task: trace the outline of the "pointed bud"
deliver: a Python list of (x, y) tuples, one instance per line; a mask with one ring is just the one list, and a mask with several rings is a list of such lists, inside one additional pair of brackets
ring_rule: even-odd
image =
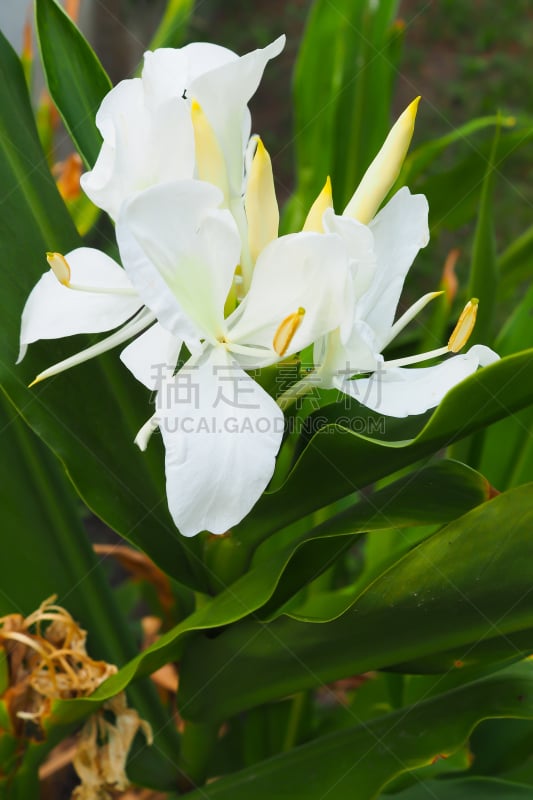
[(288, 349), (293, 338), (301, 324), (306, 313), (304, 308), (300, 307), (297, 312), (291, 314), (285, 318), (279, 326), (273, 338), (273, 348), (280, 357), (284, 356)]
[(71, 273), (69, 265), (64, 256), (59, 253), (54, 253), (50, 252), (46, 254), (48, 263), (57, 280), (64, 286), (68, 287), (70, 285)]
[(245, 194), (245, 206), (248, 228), (249, 248), (254, 264), (263, 249), (272, 241), (278, 237), (279, 219), (279, 212), (275, 190), (271, 159), (262, 141), (258, 136), (256, 151), (252, 163)]
[(324, 186), (314, 202), (308, 214), (302, 229), (302, 231), (324, 233), (322, 219), (325, 209), (333, 208), (332, 187), (329, 175)]
[(477, 298), (472, 298), (466, 305), (452, 333), (448, 342), (448, 350), (454, 353), (458, 353), (467, 342), (474, 328), (477, 314), (478, 304), (479, 302)]
[(345, 209), (343, 215), (350, 216), (367, 225), (374, 216), (398, 177), (413, 135), (416, 115), (420, 97), (417, 97), (401, 115), (389, 133), (381, 149), (367, 170), (354, 194)]
[(229, 197), (228, 180), (225, 160), (214, 131), (199, 103), (193, 99), (191, 103), (191, 118), (194, 134), (197, 174), (199, 179), (216, 185), (223, 191), (226, 205)]

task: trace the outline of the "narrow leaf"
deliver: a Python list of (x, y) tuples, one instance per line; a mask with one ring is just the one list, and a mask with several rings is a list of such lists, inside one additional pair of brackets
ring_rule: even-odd
[(104, 97), (111, 88), (111, 83), (96, 55), (77, 27), (56, 0), (36, 0), (36, 23), (41, 56), (49, 91), (76, 146), (87, 167), (93, 167), (101, 146), (102, 138), (95, 124), (95, 115)]

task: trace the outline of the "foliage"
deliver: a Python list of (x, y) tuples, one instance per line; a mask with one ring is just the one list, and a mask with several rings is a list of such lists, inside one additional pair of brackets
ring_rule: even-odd
[[(516, 108), (513, 120), (491, 108), (447, 134), (416, 144), (395, 183), (428, 194), (435, 236), (443, 243), (466, 223), (473, 223), (469, 275), (457, 293), (449, 273), (442, 278), (445, 292), (429, 324), (399, 338), (393, 357), (440, 344), (452, 329), (459, 300), (479, 296), (478, 340), (493, 346), (503, 358), (456, 385), (433, 412), (402, 418), (386, 417), (330, 390), (300, 404), (287, 415), (301, 426), (285, 438), (272, 484), (244, 520), (225, 536), (181, 537), (166, 508), (161, 441), (141, 455), (132, 438), (148, 416), (146, 393), (112, 354), (97, 358), (31, 389), (27, 385), (44, 365), (57, 362), (73, 352), (71, 343), (53, 339), (32, 345), (23, 363), (16, 366), (20, 319), (29, 292), (44, 270), (45, 251), (67, 252), (81, 244), (79, 219), (56, 187), (38, 131), (21, 62), (0, 33), (0, 154), (2, 273), (0, 356), (2, 458), (0, 488), (4, 556), (0, 568), (0, 613), (27, 615), (53, 593), (88, 632), (93, 655), (118, 669), (91, 695), (54, 698), (43, 713), (43, 736), (39, 741), (15, 720), (7, 647), (0, 646), (0, 796), (15, 800), (38, 793), (38, 768), (53, 748), (120, 691), (127, 690), (130, 704), (152, 727), (156, 743), (150, 748), (138, 737), (129, 757), (128, 775), (138, 785), (199, 798), (268, 798), (277, 786), (290, 798), (436, 798), (526, 798), (533, 784), (530, 762), (533, 666), (531, 661), (533, 553), (533, 477), (531, 286), (532, 225), (502, 250), (496, 232), (495, 202), (504, 160), (533, 138), (531, 118)], [(299, 230), (328, 173), (337, 207), (343, 208), (387, 134), (404, 33), (396, 0), (377, 3), (314, 0), (302, 39), (294, 79), (296, 181), (283, 215), (283, 230)], [(111, 83), (91, 47), (56, 0), (36, 0), (36, 26), (48, 89), (81, 158), (91, 168), (102, 143), (93, 117)], [(85, 525), (90, 513), (132, 546), (123, 557), (127, 578), (111, 589), (108, 559), (95, 555)], [(170, 0), (153, 46), (181, 44), (194, 3)], [(89, 212), (80, 230), (105, 247), (109, 230)], [(159, 617), (157, 636), (141, 635), (139, 607), (144, 619)], [(432, 267), (432, 289), (438, 286), (441, 271)], [(159, 693), (147, 677), (159, 670)], [(90, 334), (76, 350), (96, 342)]]

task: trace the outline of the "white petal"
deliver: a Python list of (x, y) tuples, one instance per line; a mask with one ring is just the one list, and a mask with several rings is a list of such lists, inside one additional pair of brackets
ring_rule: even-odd
[(357, 373), (368, 372), (375, 370), (381, 357), (377, 355), (372, 332), (365, 323), (356, 322), (353, 326), (349, 336), (344, 341), (339, 331), (334, 331), (316, 342), (313, 353), (313, 361), (318, 370), (321, 385), (325, 388), (333, 388), (338, 387), (339, 375), (349, 377)]
[(228, 337), (231, 342), (262, 347), (266, 349), (265, 359), (256, 361), (258, 366), (280, 360), (272, 347), (275, 334), (282, 322), (303, 307), (305, 313), (284, 357), (302, 349), (339, 325), (348, 311), (350, 300), (348, 262), (343, 241), (336, 235), (305, 232), (281, 237), (265, 247), (256, 264), (249, 292), (240, 307), (228, 320), (229, 332)]
[(248, 114), (247, 104), (257, 89), (267, 62), (282, 51), (286, 37), (282, 36), (265, 48), (256, 50), (237, 59), (229, 60), (224, 64), (201, 74), (191, 83), (190, 94), (198, 101), (216, 133), (226, 159), (231, 190), (235, 193), (240, 193), (243, 170), (243, 156), (246, 143), (243, 133)]
[(212, 348), (200, 362), (191, 360), (158, 394), (156, 413), (166, 450), (167, 497), (172, 517), (183, 535), (192, 536), (203, 530), (218, 534), (226, 532), (247, 514), (262, 494), (272, 475), (283, 432), (283, 414), (270, 396), (233, 362), (222, 347)]
[(187, 59), (188, 79), (188, 87), (197, 78), (204, 74), (221, 67), (228, 63), (239, 60), (239, 56), (228, 48), (210, 43), (200, 42), (188, 44), (180, 50)]
[[(49, 269), (41, 278), (30, 294), (22, 314), (21, 335), (21, 358), (26, 345), (40, 339), (54, 339), (81, 333), (95, 333), (109, 330), (122, 324), (144, 305), (139, 297), (121, 294), (82, 292), (62, 286)], [(124, 270), (106, 254), (91, 248), (80, 248), (65, 254), (70, 267), (72, 283), (108, 289), (116, 288), (129, 290), (133, 288)]]
[[(124, 265), (134, 285), (145, 302), (154, 312), (161, 323), (178, 338), (191, 339), (191, 323), (196, 330), (193, 338), (207, 337), (213, 341), (225, 332), (224, 305), (240, 256), (240, 239), (233, 219), (228, 211), (216, 209), (223, 195), (215, 186), (198, 181), (181, 181), (176, 183), (160, 185), (138, 195), (124, 207), (117, 226), (117, 237)], [(188, 321), (188, 331), (184, 327), (184, 313)]]
[(381, 350), (391, 328), (406, 275), (420, 248), (424, 247), (429, 241), (428, 217), (428, 205), (424, 195), (412, 195), (405, 186), (400, 190), (378, 214), (369, 225), (374, 237), (377, 268), (372, 284), (360, 301), (359, 315), (376, 331), (379, 350)]
[(350, 259), (355, 301), (365, 293), (372, 283), (376, 270), (376, 255), (373, 235), (369, 227), (351, 218), (336, 215), (331, 208), (326, 210), (323, 216), (323, 222), (325, 230), (330, 233), (337, 233), (345, 243), (348, 255)]
[(136, 192), (164, 181), (192, 177), (194, 169), (194, 139), (188, 103), (180, 99), (166, 99), (160, 96), (154, 97), (139, 78), (120, 82), (105, 98), (95, 120), (105, 140), (93, 170), (82, 176), (81, 185), (85, 192), (96, 205), (108, 212), (113, 219), (117, 219), (122, 204)]
[(121, 352), (120, 357), (123, 362), (137, 379), (150, 389), (154, 390), (160, 387), (164, 376), (175, 368), (182, 342), (157, 323), (138, 337)]
[(420, 368), (395, 368), (388, 370), (377, 371), (371, 378), (349, 381), (339, 376), (336, 382), (337, 387), (371, 409), (388, 416), (403, 417), (414, 414), (420, 414), (431, 408), (435, 407), (452, 388), (477, 370), (479, 366), (486, 366), (498, 360), (498, 355), (485, 346), (475, 345), (466, 354), (454, 356), (435, 366)]

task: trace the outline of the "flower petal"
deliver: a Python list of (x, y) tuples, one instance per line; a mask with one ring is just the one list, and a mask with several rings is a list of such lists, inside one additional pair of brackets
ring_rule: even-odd
[(166, 450), (167, 499), (172, 516), (182, 535), (193, 536), (204, 529), (217, 534), (226, 532), (247, 514), (262, 494), (272, 475), (283, 432), (283, 414), (272, 398), (248, 375), (235, 364), (224, 348), (210, 348), (202, 360), (190, 360), (174, 378), (169, 380), (158, 394), (156, 413)]
[(282, 322), (302, 308), (305, 313), (283, 356), (288, 356), (302, 349), (339, 325), (350, 308), (348, 261), (345, 246), (339, 236), (309, 232), (302, 232), (281, 237), (274, 241), (263, 250), (256, 264), (250, 289), (242, 304), (228, 320), (230, 342), (265, 348), (265, 358), (256, 360), (257, 367), (280, 360), (273, 348), (273, 339)]
[(123, 362), (136, 378), (151, 390), (158, 389), (161, 385), (164, 376), (168, 371), (172, 373), (175, 368), (182, 342), (157, 323), (156, 323), (138, 337), (121, 352), (120, 357)]
[(429, 240), (428, 218), (428, 206), (426, 198), (422, 195), (412, 195), (406, 187), (400, 189), (374, 219), (369, 226), (374, 236), (374, 242), (377, 264), (375, 275), (370, 287), (360, 301), (358, 316), (364, 319), (376, 333), (379, 351), (383, 348), (392, 324), (406, 275), (420, 248), (425, 247)]
[(369, 227), (351, 218), (335, 215), (333, 209), (327, 209), (323, 215), (323, 222), (325, 230), (330, 233), (337, 233), (345, 243), (350, 263), (350, 269), (352, 277), (355, 301), (363, 295), (371, 285), (376, 272), (376, 257), (374, 239)]
[(109, 213), (113, 219), (117, 219), (123, 202), (138, 191), (161, 182), (175, 179), (192, 178), (194, 170), (194, 142), (189, 105), (179, 97), (165, 98), (165, 93), (139, 79), (121, 81), (104, 99), (96, 117), (96, 121), (104, 139), (102, 147), (94, 168), (81, 177), (82, 188), (95, 204)]
[(337, 387), (371, 409), (388, 416), (403, 417), (413, 414), (420, 414), (431, 408), (435, 407), (454, 386), (476, 371), (479, 366), (486, 366), (498, 360), (499, 356), (490, 349), (482, 345), (475, 345), (466, 354), (454, 356), (435, 366), (420, 368), (394, 368), (387, 370), (379, 370), (367, 379), (348, 380), (339, 376), (336, 381)]
[(71, 283), (85, 285), (108, 290), (102, 293), (81, 291), (68, 288), (60, 283), (51, 271), (44, 274), (31, 292), (22, 314), (21, 335), (21, 359), (28, 344), (41, 339), (54, 339), (81, 333), (95, 333), (110, 330), (122, 324), (143, 306), (141, 299), (137, 296), (109, 293), (114, 288), (121, 290), (132, 290), (132, 285), (125, 272), (115, 261), (105, 254), (92, 248), (79, 248), (65, 255), (71, 271)]
[(228, 211), (217, 209), (222, 193), (214, 186), (198, 181), (182, 181), (158, 186), (141, 193), (125, 205), (117, 226), (117, 237), (124, 265), (133, 283), (146, 304), (156, 315), (159, 321), (178, 338), (183, 338), (194, 347), (194, 341), (206, 337), (213, 342), (225, 332), (224, 305), (239, 261), (240, 239), (233, 219)]
[(240, 194), (243, 171), (243, 155), (249, 132), (249, 115), (247, 104), (257, 89), (267, 62), (281, 52), (285, 43), (285, 37), (281, 36), (265, 48), (258, 49), (199, 75), (193, 81), (190, 88), (190, 95), (198, 101), (216, 133), (222, 149), (225, 154), (231, 191), (235, 194)]

